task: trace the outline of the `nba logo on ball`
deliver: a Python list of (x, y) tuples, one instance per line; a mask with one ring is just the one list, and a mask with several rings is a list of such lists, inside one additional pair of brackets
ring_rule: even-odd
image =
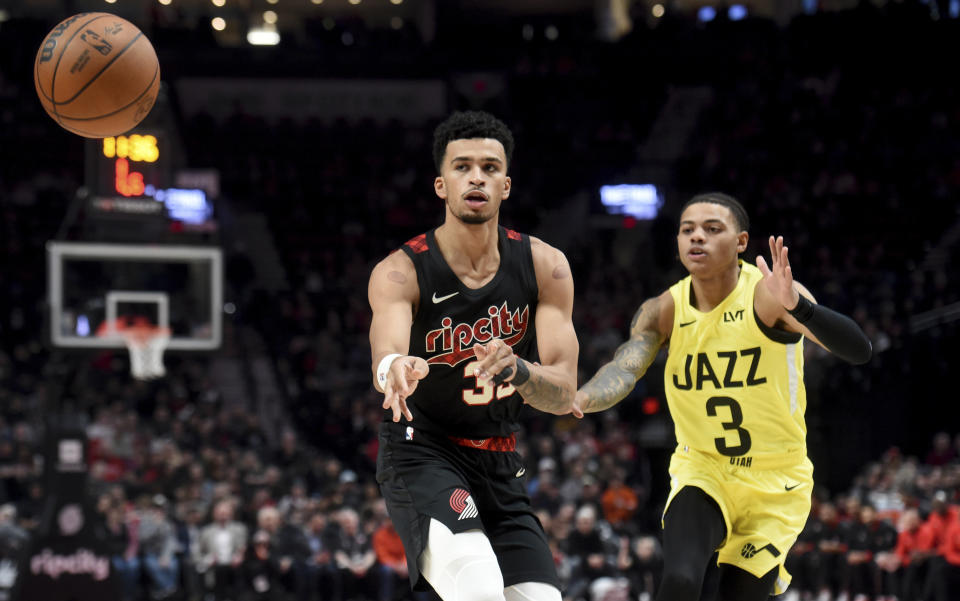
[(85, 137), (96, 138), (120, 135), (130, 130), (146, 117), (156, 100), (160, 83), (159, 63), (153, 46), (140, 30), (129, 22), (110, 13), (79, 13), (63, 21), (51, 30), (38, 51), (35, 63), (34, 77), (37, 94), (46, 112), (64, 129)]

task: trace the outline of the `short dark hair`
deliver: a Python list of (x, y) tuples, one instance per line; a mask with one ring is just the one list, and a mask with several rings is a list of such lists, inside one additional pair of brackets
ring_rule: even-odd
[(508, 165), (511, 161), (514, 144), (513, 136), (509, 128), (500, 120), (489, 113), (482, 111), (456, 111), (437, 126), (434, 132), (433, 151), (435, 166), (439, 174), (442, 170), (442, 165), (447, 146), (452, 141), (462, 139), (487, 138), (498, 140), (503, 145)]
[(749, 218), (745, 209), (741, 203), (733, 197), (724, 193), (718, 192), (708, 192), (695, 195), (682, 206), (680, 212), (681, 216), (690, 205), (698, 203), (709, 203), (716, 204), (727, 207), (732, 213), (737, 226), (742, 231), (749, 231)]

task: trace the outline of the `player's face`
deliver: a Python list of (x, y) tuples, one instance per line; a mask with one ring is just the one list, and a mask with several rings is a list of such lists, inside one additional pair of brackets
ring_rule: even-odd
[(730, 209), (722, 205), (704, 202), (693, 204), (686, 208), (681, 216), (679, 232), (677, 238), (680, 260), (691, 274), (705, 274), (722, 269), (737, 261), (738, 254), (746, 249), (748, 234), (740, 231)]
[(447, 146), (441, 173), (435, 180), (435, 190), (438, 196), (445, 200), (451, 214), (463, 223), (474, 224), (485, 223), (497, 215), (502, 200), (508, 197), (511, 189), (511, 180), (506, 174), (507, 167), (504, 147), (498, 140), (486, 138), (452, 140)]

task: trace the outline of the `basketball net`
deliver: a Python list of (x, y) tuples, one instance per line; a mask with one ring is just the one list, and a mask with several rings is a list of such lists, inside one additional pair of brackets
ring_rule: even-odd
[(123, 338), (130, 355), (130, 361), (131, 373), (134, 378), (140, 380), (150, 380), (163, 377), (166, 373), (163, 361), (163, 354), (170, 340), (170, 328), (139, 325), (126, 328), (119, 332)]

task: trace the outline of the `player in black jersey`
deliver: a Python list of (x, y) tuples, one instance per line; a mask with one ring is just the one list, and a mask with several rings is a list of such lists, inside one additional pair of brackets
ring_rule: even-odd
[[(434, 160), (439, 174), (434, 183), (436, 193), (445, 203), (444, 224), (415, 238), (380, 262), (371, 273), (368, 294), (373, 313), (370, 335), (375, 386), (384, 393), (385, 420), (381, 432), (376, 475), (393, 523), (403, 539), (413, 588), (423, 589), (422, 575), (445, 601), (561, 601), (558, 578), (542, 527), (532, 511), (525, 489), (524, 467), (515, 447), (519, 413), (524, 403), (554, 414), (570, 413), (575, 392), (578, 343), (572, 322), (573, 284), (569, 265), (563, 253), (538, 239), (498, 226), (500, 204), (512, 191), (507, 171), (513, 148), (513, 136), (503, 123), (484, 112), (454, 113), (434, 131)], [(539, 364), (526, 361), (536, 348)]]

